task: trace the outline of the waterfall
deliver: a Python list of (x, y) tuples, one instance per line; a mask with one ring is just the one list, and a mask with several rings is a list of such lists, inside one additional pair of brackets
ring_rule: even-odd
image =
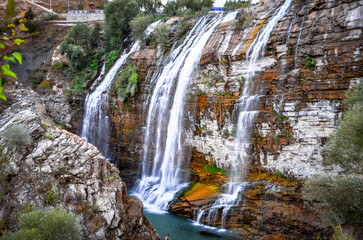
[(305, 22), (309, 12), (310, 11), (306, 12), (303, 18), (302, 23), (300, 27), (300, 28), (297, 41), (295, 50), (294, 55), (294, 69), (296, 66), (297, 60), (299, 47), (301, 36), (304, 25)]
[(224, 224), (227, 213), (231, 207), (239, 203), (240, 192), (246, 187), (246, 176), (251, 143), (250, 142), (250, 136), (254, 121), (255, 118), (259, 112), (258, 107), (259, 102), (262, 92), (262, 88), (256, 85), (253, 78), (257, 69), (256, 64), (257, 60), (263, 55), (272, 31), (279, 21), (286, 15), (289, 10), (293, 0), (286, 0), (284, 4), (277, 9), (267, 23), (260, 31), (255, 39), (246, 51), (246, 59), (248, 68), (247, 75), (243, 90), (241, 96), (236, 102), (234, 112), (235, 116), (237, 117), (235, 147), (236, 151), (232, 160), (230, 170), (230, 179), (228, 185), (228, 192), (224, 194), (208, 209), (203, 209), (198, 216), (199, 221), (201, 221), (204, 215), (205, 220), (203, 221), (211, 225), (214, 222), (213, 217), (218, 211), (218, 210), (223, 208), (222, 215), (222, 223)]
[[(199, 63), (204, 47), (218, 24), (225, 20), (222, 13), (214, 16), (210, 15), (199, 18), (193, 28), (187, 35), (182, 45), (173, 48), (164, 62), (162, 71), (157, 71), (153, 77), (156, 82), (152, 96), (150, 100), (145, 137), (144, 154), (141, 179), (133, 194), (143, 201), (144, 205), (151, 210), (158, 211), (163, 211), (167, 209), (169, 203), (177, 192), (187, 185), (182, 183), (182, 172), (181, 168), (182, 156), (182, 127), (185, 100), (186, 96), (187, 88), (193, 72)], [(231, 14), (225, 17), (231, 18)], [(152, 164), (149, 160), (153, 160)]]
[[(86, 96), (84, 108), (84, 115), (82, 123), (82, 129), (81, 136), (94, 145), (102, 152), (106, 158), (108, 155), (109, 129), (110, 121), (107, 113), (109, 97), (109, 91), (116, 75), (121, 66), (124, 65), (130, 55), (138, 51), (141, 42), (136, 41), (131, 47), (128, 52), (125, 50), (94, 91), (90, 93)], [(96, 79), (95, 83), (91, 86), (91, 90), (100, 82), (105, 72), (105, 64), (102, 68), (100, 76)], [(158, 21), (151, 24), (145, 31), (146, 34), (150, 34), (161, 21)]]

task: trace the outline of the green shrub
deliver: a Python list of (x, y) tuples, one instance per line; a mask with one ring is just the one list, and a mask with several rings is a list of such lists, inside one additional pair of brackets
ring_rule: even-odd
[(38, 68), (36, 69), (27, 69), (28, 77), (28, 79), (31, 83), (33, 88), (36, 88), (44, 79), (45, 81), (46, 75), (46, 71), (42, 69)]
[(363, 174), (363, 109), (363, 105), (359, 104), (355, 104), (344, 114), (343, 118), (339, 121), (339, 125), (336, 131), (332, 134), (327, 143), (325, 147), (324, 162), (327, 164), (337, 164), (344, 168), (346, 172), (350, 173), (354, 173)]
[(9, 159), (9, 155), (4, 153), (1, 147), (0, 150), (0, 202), (7, 193), (8, 190), (7, 185), (8, 178), (9, 174), (8, 169)]
[(19, 219), (18, 231), (16, 233), (6, 232), (1, 239), (6, 240), (47, 240), (51, 239), (54, 240), (64, 240), (62, 239), (76, 240), (81, 239), (81, 228), (76, 216), (72, 213), (68, 213), (64, 208), (60, 207), (47, 210), (38, 210), (32, 211), (28, 213), (22, 214)]
[(130, 21), (136, 16), (137, 16), (140, 11), (140, 7), (135, 0), (115, 0), (108, 3), (105, 9), (105, 30), (106, 36), (111, 46), (116, 46), (122, 44), (123, 38), (127, 36), (131, 32)]
[(210, 9), (213, 5), (213, 0), (177, 0), (177, 4), (178, 2), (179, 6), (184, 7), (191, 10), (196, 11), (200, 11), (204, 8), (208, 8)]
[(24, 148), (28, 146), (32, 143), (32, 138), (28, 132), (27, 131), (27, 127), (23, 124), (13, 124), (15, 125), (8, 126), (3, 133), (4, 142), (10, 149), (14, 150), (14, 149), (18, 150), (22, 148)]
[(136, 0), (137, 3), (141, 9), (143, 9), (144, 12), (149, 14), (153, 14), (153, 16), (156, 12), (157, 1), (151, 0)]
[(223, 137), (224, 138), (228, 138), (230, 135), (229, 131), (227, 128), (223, 130), (222, 138)]
[(361, 83), (355, 88), (348, 89), (348, 90), (346, 93), (346, 99), (344, 100), (344, 104), (348, 109), (352, 107), (356, 104), (358, 104), (363, 105), (363, 83)]
[(152, 20), (152, 16), (150, 15), (142, 15), (133, 19), (130, 23), (132, 31), (132, 36), (134, 40), (140, 39), (144, 39), (145, 38), (144, 33), (145, 30), (151, 22)]
[(350, 176), (340, 175), (336, 177), (327, 177), (317, 176), (304, 182), (303, 194), (304, 198), (311, 201), (320, 201), (322, 205), (329, 208), (329, 211), (324, 212), (323, 218), (325, 221), (334, 225), (361, 223), (363, 222), (363, 179), (355, 176)]
[(224, 5), (224, 11), (229, 12), (227, 11), (232, 11), (239, 8), (245, 8), (250, 6), (251, 5), (250, 1), (246, 0), (247, 1), (241, 0), (227, 0)]
[(154, 35), (156, 39), (156, 42), (160, 44), (164, 48), (168, 48), (170, 44), (169, 38), (170, 30), (169, 26), (166, 24), (162, 24), (158, 26), (157, 26), (154, 31)]
[(106, 69), (109, 69), (114, 64), (117, 59), (118, 55), (119, 55), (120, 51), (121, 50), (117, 49), (115, 50), (114, 50), (106, 54)]
[(178, 3), (179, 2), (169, 1), (168, 2), (165, 6), (163, 12), (168, 16), (176, 16), (177, 14), (178, 8), (180, 7)]
[(48, 193), (46, 203), (52, 205), (56, 205), (61, 195), (60, 194), (57, 187), (56, 186), (52, 186), (52, 188), (50, 190), (49, 195)]
[(252, 13), (253, 12), (249, 11), (242, 10), (239, 15), (237, 24), (237, 28), (240, 29), (244, 29), (248, 27), (252, 21)]
[(45, 80), (38, 86), (41, 87), (43, 89), (50, 89), (52, 87), (49, 81)]
[(131, 64), (130, 63), (120, 75), (116, 77), (115, 83), (115, 87), (118, 97), (120, 101), (124, 101), (131, 96), (134, 96), (137, 90), (138, 76), (136, 67)]
[(186, 34), (190, 27), (190, 22), (187, 20), (183, 19), (179, 24), (175, 33), (175, 39), (177, 40), (184, 36)]
[[(347, 92), (347, 99), (344, 101), (348, 108), (339, 122), (338, 128), (329, 138), (325, 147), (324, 158), (324, 163), (329, 165), (338, 164), (343, 170), (338, 175), (333, 177), (317, 176), (312, 179), (305, 182), (303, 190), (304, 197), (308, 200), (317, 200), (326, 209), (324, 219), (328, 221), (332, 226), (344, 224), (359, 224), (363, 223), (363, 180), (362, 176), (363, 172), (363, 109), (362, 85)], [(344, 235), (341, 231), (338, 235)]]
[(314, 70), (316, 65), (316, 61), (312, 59), (312, 57), (306, 55), (306, 56), (301, 57), (301, 59), (305, 64), (305, 66), (312, 70)]
[(70, 84), (72, 91), (73, 89), (72, 93), (76, 95), (83, 95), (84, 89), (85, 88), (86, 88), (89, 82), (94, 78), (97, 73), (97, 71), (93, 71), (89, 66), (88, 68), (86, 68), (82, 71), (76, 73), (72, 75), (72, 80)]
[(217, 167), (214, 165), (205, 164), (204, 170), (209, 173), (211, 174), (218, 173), (216, 172), (221, 173), (224, 175), (226, 174), (225, 170), (222, 169)]
[(50, 68), (50, 70), (58, 72), (60, 72), (64, 70), (66, 68), (67, 64), (63, 62), (55, 62)]
[[(71, 29), (68, 35), (65, 39), (61, 44), (60, 54), (66, 55), (69, 60), (69, 66), (72, 72), (76, 72), (81, 71), (86, 68), (94, 61), (94, 54), (100, 51), (97, 47), (99, 47), (101, 43), (100, 42), (102, 39), (101, 32), (100, 34), (101, 29), (100, 25), (96, 25), (93, 29), (87, 25), (83, 23), (78, 23)], [(103, 55), (97, 55), (99, 59)]]
[(92, 30), (90, 37), (90, 40), (92, 48), (96, 48), (100, 47), (100, 42), (102, 39), (102, 33), (101, 35), (102, 28), (100, 24), (98, 23), (96, 23), (96, 24)]

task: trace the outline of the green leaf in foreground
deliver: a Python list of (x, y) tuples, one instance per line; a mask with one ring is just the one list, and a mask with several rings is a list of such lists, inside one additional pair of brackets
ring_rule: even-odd
[(13, 77), (17, 79), (17, 77), (15, 73), (10, 70), (10, 68), (9, 64), (6, 64), (2, 66), (2, 74), (7, 75), (11, 77)]
[(11, 54), (18, 60), (21, 65), (22, 63), (22, 58), (21, 54), (17, 53), (19, 52), (15, 52)]

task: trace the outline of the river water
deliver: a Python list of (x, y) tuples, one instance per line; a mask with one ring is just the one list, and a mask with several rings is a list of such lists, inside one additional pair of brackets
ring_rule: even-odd
[(146, 209), (144, 209), (144, 213), (158, 233), (162, 240), (166, 239), (165, 238), (166, 234), (170, 234), (170, 240), (208, 240), (212, 239), (234, 240), (241, 239), (241, 237), (229, 231), (208, 227), (201, 225), (195, 223), (194, 221), (170, 214), (171, 213), (158, 213), (150, 212)]

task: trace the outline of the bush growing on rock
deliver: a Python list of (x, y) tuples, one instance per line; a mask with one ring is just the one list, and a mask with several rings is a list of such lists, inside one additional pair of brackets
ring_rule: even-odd
[(14, 149), (18, 150), (20, 149), (28, 146), (32, 143), (32, 139), (30, 135), (27, 131), (27, 127), (25, 125), (21, 124), (13, 124), (15, 125), (8, 126), (4, 132), (3, 134), (3, 138), (5, 143), (10, 149), (14, 150)]
[(115, 88), (119, 99), (122, 101), (126, 100), (128, 97), (136, 95), (135, 94), (137, 89), (138, 75), (136, 71), (136, 67), (130, 64), (129, 64), (123, 72), (116, 78), (115, 83)]
[[(337, 130), (330, 137), (325, 147), (324, 163), (330, 165), (339, 165), (342, 170), (337, 176), (329, 177), (318, 176), (305, 182), (303, 192), (304, 197), (308, 200), (318, 200), (320, 204), (328, 209), (325, 213), (325, 218), (332, 226), (344, 224), (359, 224), (363, 223), (363, 150), (363, 94), (362, 84), (356, 88), (347, 92), (347, 98), (345, 102), (347, 109), (339, 123)], [(339, 226), (339, 231), (336, 229), (336, 234), (341, 235), (345, 238), (343, 233)]]
[(132, 31), (132, 38), (135, 40), (146, 38), (144, 32), (152, 20), (152, 16), (150, 15), (141, 15), (135, 18), (130, 22)]
[(156, 27), (154, 31), (154, 35), (156, 39), (156, 42), (162, 45), (163, 48), (168, 48), (170, 43), (169, 39), (170, 29), (168, 25), (166, 24), (162, 24), (157, 27)]
[(325, 152), (324, 160), (326, 164), (337, 164), (343, 168), (348, 173), (363, 174), (363, 98), (363, 87), (361, 83), (358, 87), (347, 92), (347, 98), (344, 102), (348, 108), (343, 117), (339, 122), (339, 125), (337, 129), (331, 136), (325, 147), (326, 151)]
[(307, 200), (317, 200), (321, 202), (329, 208), (329, 211), (324, 212), (323, 217), (326, 222), (334, 225), (347, 224), (362, 223), (363, 219), (363, 179), (356, 176), (351, 176), (342, 175), (335, 177), (327, 177), (317, 176), (309, 180), (305, 183), (303, 192), (304, 196)]
[(66, 239), (71, 240), (76, 240), (81, 239), (80, 235), (80, 225), (78, 222), (77, 217), (72, 213), (68, 213), (63, 207), (60, 207), (47, 210), (37, 210), (26, 213), (21, 215), (19, 220), (18, 231), (15, 233), (10, 232), (6, 232), (1, 239), (4, 240), (50, 240), (48, 239), (57, 240), (62, 240)]
[(45, 80), (46, 76), (46, 71), (43, 69), (38, 68), (34, 69), (27, 69), (28, 77), (28, 79), (31, 83), (33, 88), (36, 88), (41, 82)]
[(5, 194), (6, 195), (8, 189), (7, 188), (7, 182), (9, 173), (8, 170), (9, 155), (3, 152), (2, 148), (0, 146), (0, 203)]

